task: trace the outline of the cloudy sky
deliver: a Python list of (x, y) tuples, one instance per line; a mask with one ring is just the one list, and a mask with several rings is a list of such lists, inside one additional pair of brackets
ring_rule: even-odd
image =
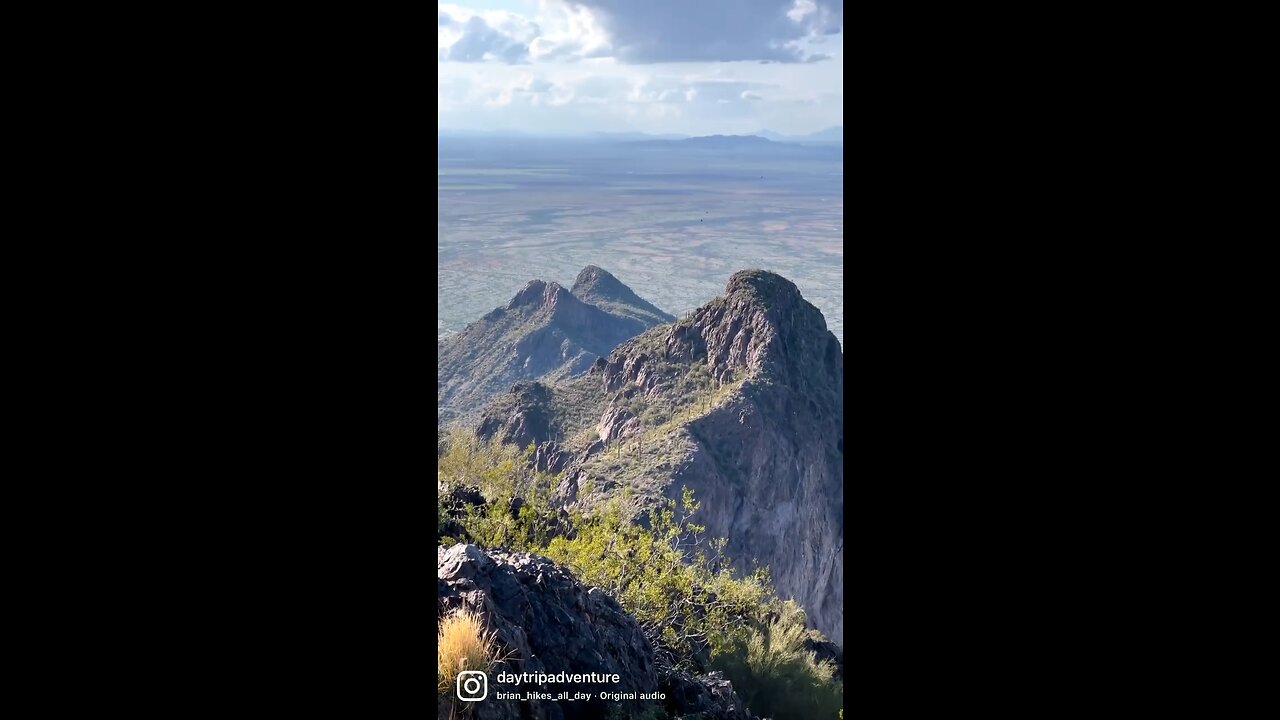
[(505, 130), (565, 133), (597, 131), (633, 131), (695, 135), (746, 133), (762, 129), (800, 135), (843, 124), (843, 0), (458, 0), (438, 5), (439, 128), (448, 129)]

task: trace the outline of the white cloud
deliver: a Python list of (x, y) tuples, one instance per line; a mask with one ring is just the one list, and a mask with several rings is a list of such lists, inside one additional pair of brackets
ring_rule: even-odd
[(503, 62), (573, 60), (608, 57), (627, 63), (756, 61), (789, 63), (818, 61), (827, 58), (807, 51), (808, 40), (840, 32), (843, 21), (843, 0), (582, 0), (539, 0), (536, 20), (505, 10), (476, 10), (450, 3), (438, 4), (438, 47), (448, 60), (469, 62), (495, 60)]
[(798, 23), (802, 21), (804, 17), (816, 11), (817, 7), (813, 0), (795, 0), (795, 5), (785, 14), (793, 21)]
[[(705, 57), (677, 62), (638, 60), (637, 32), (616, 33), (617, 15), (609, 17), (604, 6), (669, 27), (694, 20), (687, 11), (662, 20), (651, 11), (601, 0), (499, 0), (507, 10), (483, 10), (486, 0), (475, 0), (473, 9), (445, 2), (438, 7), (439, 122), (443, 128), (518, 130), (529, 132), (641, 131), (693, 134), (741, 134), (765, 128), (789, 134), (802, 134), (841, 124), (843, 33), (825, 34), (839, 14), (842, 18), (842, 3), (831, 0), (747, 0), (734, 5), (742, 23), (764, 25), (744, 34), (744, 45), (697, 51)], [(765, 64), (752, 60), (726, 62), (716, 58), (748, 54), (779, 27), (795, 38), (773, 46), (785, 59)], [(646, 50), (652, 56), (682, 57), (681, 43), (714, 41), (720, 29), (704, 32), (687, 32)], [(822, 40), (821, 52), (837, 59), (799, 66), (793, 60), (817, 58), (817, 42)], [(730, 6), (719, 0), (682, 0), (684, 4)], [(758, 19), (767, 11), (775, 14), (767, 23)]]
[(606, 57), (612, 49), (607, 35), (589, 9), (564, 3), (544, 0), (540, 3), (539, 23), (545, 30), (530, 44), (531, 53), (536, 60), (579, 59)]
[(442, 60), (461, 62), (497, 61), (510, 64), (528, 61), (530, 52), (530, 44), (542, 34), (539, 25), (526, 17), (506, 11), (477, 11), (451, 4), (440, 4), (438, 12), (438, 53)]
[(614, 57), (629, 63), (756, 61), (790, 63), (811, 61), (805, 42), (810, 37), (833, 34), (842, 31), (844, 0), (565, 0), (577, 7), (589, 8), (595, 20), (608, 36)]

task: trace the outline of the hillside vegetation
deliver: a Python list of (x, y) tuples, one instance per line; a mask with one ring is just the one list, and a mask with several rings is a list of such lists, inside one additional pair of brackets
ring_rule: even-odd
[(654, 648), (659, 666), (696, 672), (722, 671), (755, 715), (783, 720), (791, 718), (835, 718), (842, 704), (843, 686), (833, 662), (818, 658), (812, 648), (824, 642), (820, 634), (805, 627), (805, 615), (795, 603), (777, 598), (766, 567), (737, 573), (725, 552), (726, 540), (709, 538), (698, 522), (699, 502), (686, 487), (680, 502), (668, 499), (635, 524), (624, 508), (624, 498), (615, 498), (590, 512), (556, 507), (552, 500), (559, 477), (529, 469), (532, 448), (522, 452), (509, 445), (478, 440), (471, 434), (455, 432), (442, 439), (438, 467), (438, 541), (442, 546), (462, 542), (539, 554), (570, 570), (583, 585), (600, 588), (633, 616)]

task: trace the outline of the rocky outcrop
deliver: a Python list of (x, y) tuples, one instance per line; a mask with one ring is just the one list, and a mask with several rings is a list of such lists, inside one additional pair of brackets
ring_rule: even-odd
[(608, 353), (620, 343), (657, 324), (673, 319), (641, 298), (607, 272), (591, 266), (583, 270), (575, 285), (586, 297), (580, 297), (556, 283), (533, 279), (506, 304), (438, 343), (438, 420), (446, 423), (474, 411), (518, 381), (572, 377), (586, 371), (596, 359)]
[(489, 406), (481, 417), (476, 430), (477, 435), (485, 438), (496, 436), (502, 443), (513, 444), (522, 449), (531, 444), (539, 444), (552, 437), (558, 432), (556, 417), (551, 404), (551, 391), (546, 385), (537, 382), (516, 384)]
[[(687, 484), (703, 504), (699, 520), (712, 535), (729, 538), (728, 553), (744, 565), (753, 557), (769, 566), (780, 596), (794, 598), (804, 608), (811, 623), (838, 645), (843, 645), (843, 356), (839, 341), (827, 329), (821, 313), (803, 299), (794, 284), (771, 272), (739, 272), (730, 279), (724, 296), (696, 311), (682, 337), (672, 334), (667, 344), (696, 355), (703, 347), (709, 374), (725, 383), (741, 372), (747, 376), (740, 389), (687, 426), (697, 448), (670, 472), (669, 497)], [(632, 368), (627, 381), (643, 385), (651, 382), (642, 369)]]
[(667, 706), (679, 713), (674, 717), (708, 718), (732, 718), (736, 720), (745, 720), (753, 717), (734, 690), (731, 683), (717, 670), (701, 675), (673, 674), (663, 686), (667, 699)]
[[(530, 554), (483, 550), (473, 545), (459, 545), (438, 549), (438, 618), (463, 607), (480, 613), (496, 635), (501, 661), (488, 671), (489, 699), (475, 703), (456, 703), (448, 695), (439, 700), (440, 717), (448, 717), (451, 710), (470, 706), (478, 719), (568, 720), (609, 717), (609, 713), (621, 711), (620, 717), (634, 716), (645, 707), (645, 700), (602, 700), (598, 694), (604, 691), (635, 694), (662, 693), (667, 698), (651, 702), (678, 717), (700, 712), (705, 720), (752, 720), (732, 686), (716, 673), (700, 677), (660, 669), (651, 646), (637, 622), (600, 589), (583, 587), (572, 574), (545, 558)], [(499, 683), (499, 672), (521, 673), (618, 675), (618, 682), (534, 686)], [(562, 691), (594, 693), (594, 699), (569, 702), (500, 698), (498, 692), (521, 692), (535, 689), (555, 695)]]
[[(562, 448), (576, 457), (565, 465), (560, 489), (566, 501), (577, 500), (577, 490), (588, 478), (601, 491), (629, 486), (637, 497), (679, 497), (683, 486), (690, 487), (702, 506), (696, 519), (710, 536), (728, 538), (728, 554), (746, 571), (754, 559), (769, 567), (780, 596), (800, 602), (811, 625), (842, 647), (843, 634), (843, 352), (818, 309), (804, 300), (796, 286), (782, 276), (762, 271), (742, 271), (730, 277), (724, 294), (671, 325), (659, 326), (625, 342), (593, 364), (587, 375), (569, 384), (553, 386), (546, 400), (550, 407), (590, 407), (592, 418), (574, 425), (571, 418), (556, 430), (563, 436), (579, 437), (590, 428), (590, 439)], [(523, 421), (528, 406), (506, 407), (503, 418), (486, 429), (490, 435)], [(619, 481), (619, 467), (626, 467), (625, 481)]]

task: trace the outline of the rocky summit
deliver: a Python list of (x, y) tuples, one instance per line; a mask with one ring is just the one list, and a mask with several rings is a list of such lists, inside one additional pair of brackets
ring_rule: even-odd
[(674, 321), (674, 317), (666, 313), (637, 295), (608, 272), (592, 264), (583, 269), (577, 277), (571, 291), (574, 296), (617, 315), (634, 318), (645, 323), (646, 327)]
[[(620, 708), (619, 702), (599, 698), (603, 692), (637, 696), (659, 693), (664, 697), (649, 704), (677, 717), (700, 717), (706, 720), (755, 720), (728, 682), (718, 673), (695, 676), (657, 665), (654, 650), (636, 621), (600, 589), (584, 587), (570, 572), (537, 555), (481, 549), (473, 544), (438, 548), (438, 619), (460, 608), (480, 613), (487, 627), (495, 632), (500, 660), (488, 671), (488, 697), (484, 702), (458, 703), (448, 694), (438, 699), (438, 718), (449, 718), (467, 711), (480, 720), (568, 720), (605, 718)], [(617, 677), (617, 682), (538, 687), (500, 682), (501, 673), (555, 674), (560, 673)], [(555, 694), (562, 690), (593, 693), (592, 700), (569, 702), (507, 697), (535, 689)], [(644, 706), (639, 702), (624, 701), (625, 717), (640, 715)]]
[(591, 265), (581, 272), (571, 292), (555, 282), (532, 280), (507, 303), (438, 344), (438, 422), (449, 422), (469, 414), (520, 380), (568, 378), (586, 371), (597, 358), (605, 355), (622, 342), (671, 317), (638, 296), (610, 273)]
[[(753, 270), (734, 273), (721, 296), (672, 323), (652, 327), (596, 359), (585, 374), (564, 380), (517, 387), (487, 407), (475, 426), (479, 435), (536, 444), (539, 468), (562, 473), (559, 492), (563, 502), (589, 505), (624, 495), (638, 512), (665, 498), (679, 498), (683, 487), (691, 488), (701, 506), (693, 520), (706, 527), (708, 536), (728, 538), (728, 553), (742, 571), (751, 569), (753, 560), (769, 567), (780, 596), (793, 598), (805, 609), (810, 623), (841, 647), (843, 638), (843, 352), (817, 307), (804, 300), (795, 284), (775, 273)], [(580, 492), (589, 481), (594, 493)]]

